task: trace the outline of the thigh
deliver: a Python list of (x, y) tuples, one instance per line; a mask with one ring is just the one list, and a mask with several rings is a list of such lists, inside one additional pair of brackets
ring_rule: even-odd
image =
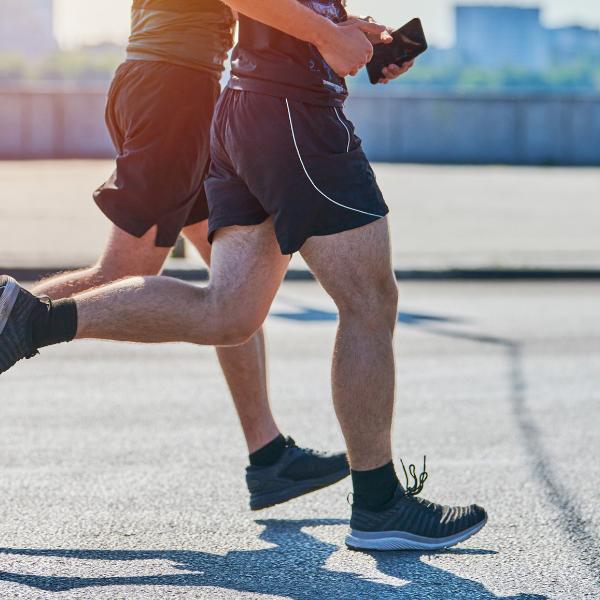
[(266, 317), (274, 297), (281, 284), (289, 263), (289, 257), (281, 255), (271, 219), (261, 224), (250, 226), (234, 226), (221, 228), (215, 234), (212, 246), (209, 289), (215, 301), (219, 303), (219, 309), (226, 314), (233, 312), (241, 313), (245, 321), (252, 323), (253, 328), (258, 328)]
[(211, 251), (211, 245), (208, 239), (208, 220), (205, 220), (185, 227), (183, 231), (184, 237), (194, 246), (201, 256), (206, 265), (210, 267)]
[(97, 264), (97, 268), (102, 272), (106, 279), (113, 280), (135, 275), (156, 275), (161, 271), (170, 249), (155, 246), (156, 227), (154, 227), (141, 237), (134, 236), (124, 231), (116, 226), (112, 226), (105, 248)]
[(372, 298), (397, 288), (391, 261), (391, 251), (388, 221), (384, 218), (362, 227), (327, 236), (309, 238), (302, 248), (301, 254), (321, 284), (338, 305), (341, 303), (360, 304), (366, 305)]

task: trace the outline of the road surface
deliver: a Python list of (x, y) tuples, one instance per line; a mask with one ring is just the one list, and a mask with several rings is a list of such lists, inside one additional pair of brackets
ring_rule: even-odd
[[(397, 339), (398, 397), (394, 444), (396, 456), (418, 464), (427, 453), (430, 475), (423, 496), (448, 503), (480, 502), (490, 513), (489, 525), (469, 542), (445, 553), (354, 553), (342, 546), (347, 526), (349, 482), (260, 513), (249, 512), (244, 481), (245, 447), (212, 350), (181, 345), (154, 347), (85, 342), (49, 349), (0, 378), (2, 417), (0, 421), (0, 597), (10, 599), (151, 599), (164, 598), (423, 599), (590, 599), (600, 597), (600, 437), (597, 430), (600, 422), (600, 285), (596, 283), (439, 283), (405, 283)], [(267, 323), (273, 405), (283, 431), (293, 435), (299, 443), (320, 448), (341, 448), (342, 440), (329, 400), (329, 359), (335, 331), (335, 311), (315, 283), (286, 283)]]

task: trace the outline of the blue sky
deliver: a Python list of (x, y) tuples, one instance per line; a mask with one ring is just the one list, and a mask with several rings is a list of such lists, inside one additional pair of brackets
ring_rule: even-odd
[[(66, 46), (76, 45), (80, 43), (92, 43), (107, 39), (121, 41), (126, 37), (128, 29), (129, 0), (55, 0), (56, 25), (60, 43)], [(452, 43), (453, 27), (452, 8), (456, 0), (428, 0), (419, 2), (412, 0), (349, 0), (349, 7), (359, 14), (370, 14), (391, 25), (400, 25), (417, 15), (423, 19), (430, 41), (439, 45), (448, 45)], [(541, 0), (537, 2), (525, 2), (521, 0), (481, 0), (474, 2), (467, 0), (463, 4), (504, 4), (528, 6), (542, 6), (545, 22), (549, 27), (575, 23), (581, 23), (600, 28), (600, 0)]]

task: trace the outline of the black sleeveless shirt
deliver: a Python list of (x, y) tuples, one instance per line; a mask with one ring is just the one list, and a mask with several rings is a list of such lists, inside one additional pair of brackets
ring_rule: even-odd
[[(240, 15), (239, 41), (234, 51), (232, 63), (232, 74), (228, 87), (293, 99), (309, 103), (330, 106), (342, 106), (347, 96), (346, 82), (334, 72), (314, 46), (244, 16)], [(337, 23), (347, 20), (347, 14), (342, 0), (297, 0), (307, 7)]]

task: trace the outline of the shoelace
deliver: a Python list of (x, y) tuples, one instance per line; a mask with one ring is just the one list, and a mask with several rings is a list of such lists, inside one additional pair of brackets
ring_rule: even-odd
[[(414, 464), (409, 464), (408, 472), (401, 458), (400, 460), (404, 473), (406, 482), (405, 495), (408, 496), (416, 496), (421, 492), (428, 477), (428, 474), (426, 470), (426, 456), (424, 456), (423, 470), (419, 476), (416, 475), (416, 468)], [(413, 485), (410, 485), (409, 480), (409, 473), (413, 480)]]
[(309, 448), (300, 448), (296, 443), (292, 437), (288, 436), (286, 440), (286, 446), (289, 448), (299, 448), (303, 452), (308, 455), (319, 457), (325, 456), (328, 454), (324, 451), (320, 451)]
[[(423, 471), (417, 478), (416, 471), (416, 467), (414, 464), (410, 464), (408, 468), (408, 472), (401, 458), (400, 460), (405, 476), (406, 483), (405, 492), (405, 496), (413, 497), (419, 494), (423, 490), (425, 482), (428, 478), (428, 473), (426, 470), (426, 456), (424, 456)], [(354, 493), (350, 492), (346, 498), (347, 503), (352, 506), (353, 502)], [(409, 472), (415, 483), (410, 487), (408, 476)], [(427, 508), (433, 506), (433, 503), (425, 500)]]

